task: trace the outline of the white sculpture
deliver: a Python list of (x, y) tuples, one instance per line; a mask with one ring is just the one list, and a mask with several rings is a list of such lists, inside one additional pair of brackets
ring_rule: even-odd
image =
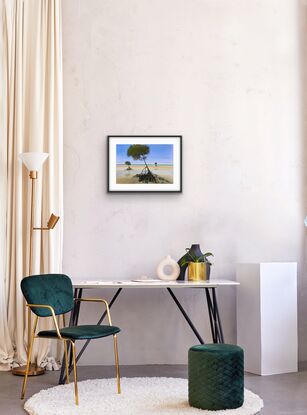
[(180, 273), (180, 268), (177, 262), (168, 255), (158, 264), (157, 269), (157, 275), (159, 279), (166, 281), (173, 281), (177, 279)]

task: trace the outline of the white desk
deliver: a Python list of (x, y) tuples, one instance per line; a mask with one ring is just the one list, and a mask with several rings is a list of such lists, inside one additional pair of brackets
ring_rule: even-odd
[(222, 280), (214, 279), (212, 280), (204, 281), (200, 282), (182, 281), (167, 281), (157, 280), (153, 282), (152, 280), (145, 282), (124, 280), (112, 281), (86, 281), (72, 280), (75, 289), (84, 289), (107, 288), (168, 288), (216, 288), (222, 286), (235, 286), (240, 284), (236, 281), (226, 280)]
[[(123, 280), (113, 281), (104, 281), (100, 280), (96, 281), (87, 281), (73, 280), (74, 294), (75, 298), (82, 298), (83, 290), (94, 289), (117, 289), (109, 304), (110, 309), (123, 289), (152, 289), (163, 288), (167, 290), (181, 312), (200, 343), (204, 344), (205, 342), (175, 295), (173, 290), (178, 289), (201, 289), (205, 292), (208, 309), (212, 338), (214, 343), (224, 343), (224, 339), (221, 321), (217, 302), (216, 289), (220, 287), (238, 286), (240, 284), (236, 281), (212, 279), (207, 281), (200, 282), (180, 281), (163, 281), (159, 280), (153, 281), (136, 281)], [(78, 325), (79, 314), (80, 310), (80, 300), (76, 304), (71, 314), (69, 325)], [(65, 365), (63, 360), (59, 382), (62, 385), (65, 381), (64, 371)], [(80, 351), (76, 360), (78, 361), (91, 340), (87, 340)], [(101, 324), (107, 314), (104, 312), (99, 320), (97, 324)]]

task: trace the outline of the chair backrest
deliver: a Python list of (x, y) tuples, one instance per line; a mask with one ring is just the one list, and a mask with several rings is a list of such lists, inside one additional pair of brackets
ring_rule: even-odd
[[(72, 310), (74, 303), (72, 282), (69, 277), (63, 274), (43, 274), (41, 275), (34, 275), (24, 278), (21, 282), (21, 290), (28, 304), (50, 305), (54, 310), (56, 315), (68, 312)], [(51, 311), (46, 308), (31, 307), (32, 311), (37, 315), (41, 317), (46, 317), (51, 316)]]

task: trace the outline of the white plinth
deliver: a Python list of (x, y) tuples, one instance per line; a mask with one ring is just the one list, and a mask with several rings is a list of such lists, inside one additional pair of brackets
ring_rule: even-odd
[(298, 358), (297, 319), (297, 263), (260, 263), (256, 264), (237, 264), (237, 280), (240, 284), (237, 290), (237, 342), (245, 351), (245, 371), (261, 375), (267, 375), (294, 372), (298, 371)]

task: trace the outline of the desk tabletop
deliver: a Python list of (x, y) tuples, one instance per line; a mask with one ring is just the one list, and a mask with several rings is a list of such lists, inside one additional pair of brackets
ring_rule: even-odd
[(90, 289), (99, 288), (214, 288), (222, 286), (236, 286), (240, 284), (237, 281), (213, 279), (199, 282), (185, 281), (163, 281), (158, 279), (156, 280), (142, 280), (118, 280), (114, 281), (90, 280), (89, 281), (73, 280), (73, 284), (74, 288)]

